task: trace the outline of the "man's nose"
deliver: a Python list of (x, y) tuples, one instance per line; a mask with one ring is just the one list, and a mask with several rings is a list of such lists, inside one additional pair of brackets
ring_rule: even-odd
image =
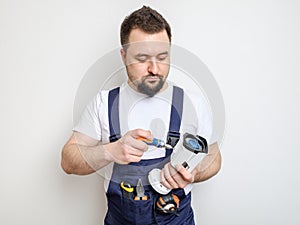
[(149, 60), (148, 65), (148, 72), (151, 72), (153, 74), (158, 74), (159, 72), (159, 66), (157, 61), (155, 60)]

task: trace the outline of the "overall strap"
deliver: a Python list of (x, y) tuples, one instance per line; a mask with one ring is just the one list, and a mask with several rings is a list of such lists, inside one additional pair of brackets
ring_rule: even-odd
[[(175, 86), (173, 86), (173, 91), (172, 102), (170, 119), (169, 128), (167, 139), (167, 144), (169, 144), (174, 148), (180, 138), (180, 129), (182, 116), (183, 106), (183, 101), (184, 93), (182, 88)], [(171, 154), (173, 150), (167, 150), (166, 154), (167, 156)]]
[(108, 100), (108, 112), (109, 122), (110, 136), (109, 138), (110, 142), (113, 142), (118, 140), (121, 136), (120, 126), (119, 117), (119, 92), (120, 88), (118, 87), (109, 91)]

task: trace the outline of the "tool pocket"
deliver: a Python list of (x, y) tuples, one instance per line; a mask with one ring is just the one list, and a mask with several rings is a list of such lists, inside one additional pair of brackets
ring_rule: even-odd
[(135, 200), (126, 198), (122, 198), (122, 213), (124, 221), (124, 224), (139, 224), (144, 225), (153, 224), (153, 200), (152, 196), (146, 193), (144, 193), (148, 196), (148, 200)]

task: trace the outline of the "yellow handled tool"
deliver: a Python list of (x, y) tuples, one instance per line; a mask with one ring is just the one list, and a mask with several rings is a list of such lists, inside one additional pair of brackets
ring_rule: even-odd
[(120, 186), (122, 190), (123, 195), (124, 197), (129, 199), (133, 199), (134, 195), (133, 193), (134, 191), (134, 187), (132, 187), (130, 183), (126, 181), (122, 181), (120, 184)]

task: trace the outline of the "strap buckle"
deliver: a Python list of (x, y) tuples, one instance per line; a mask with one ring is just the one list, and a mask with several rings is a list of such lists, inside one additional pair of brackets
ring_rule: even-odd
[(167, 137), (167, 144), (171, 145), (174, 148), (180, 139), (180, 133), (176, 131), (169, 131)]
[(109, 137), (110, 142), (114, 142), (120, 139), (121, 137), (121, 135), (119, 134), (114, 134)]

